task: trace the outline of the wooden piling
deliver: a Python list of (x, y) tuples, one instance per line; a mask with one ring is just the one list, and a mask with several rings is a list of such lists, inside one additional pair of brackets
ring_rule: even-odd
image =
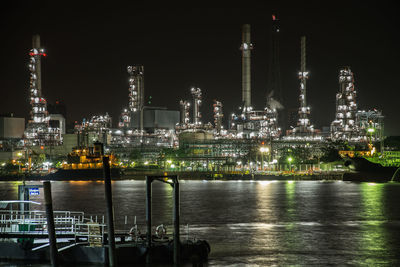
[(173, 214), (174, 234), (173, 233), (174, 239), (173, 238), (174, 244), (174, 256), (173, 258), (174, 262), (174, 266), (179, 266), (180, 260), (180, 198), (180, 194), (179, 183), (177, 177), (174, 180), (173, 189), (174, 197)]
[(106, 205), (107, 216), (108, 238), (108, 250), (109, 266), (112, 267), (116, 266), (115, 255), (115, 246), (114, 223), (114, 219), (112, 199), (111, 180), (111, 174), (109, 161), (109, 157), (107, 156), (103, 156), (104, 178), (105, 191)]
[(152, 224), (152, 198), (151, 200), (152, 194), (152, 184), (153, 178), (148, 176), (146, 176), (146, 223), (147, 231), (146, 235), (147, 251), (146, 262), (147, 264), (151, 263), (151, 256), (152, 236), (152, 230), (151, 232)]
[(53, 267), (58, 266), (57, 256), (58, 252), (56, 242), (56, 235), (55, 230), (54, 219), (52, 203), (51, 186), (50, 181), (45, 181), (44, 183), (43, 181), (44, 189), (44, 194), (45, 206), (47, 222), (47, 228), (49, 237), (50, 249), (50, 256), (51, 264)]

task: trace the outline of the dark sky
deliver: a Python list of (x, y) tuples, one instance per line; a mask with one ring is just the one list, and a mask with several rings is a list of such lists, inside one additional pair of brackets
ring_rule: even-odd
[(196, 86), (202, 88), (204, 100), (201, 110), (205, 121), (211, 121), (213, 98), (223, 102), (226, 117), (241, 104), (241, 24), (251, 23), (254, 48), (252, 55), (252, 96), (255, 108), (264, 108), (267, 82), (271, 20), (271, 13), (277, 13), (281, 23), (281, 67), (282, 83), (287, 101), (286, 107), (298, 108), (299, 82), (297, 78), (300, 62), (300, 36), (307, 35), (307, 65), (310, 75), (307, 85), (308, 101), (312, 109), (312, 121), (316, 127), (329, 126), (334, 117), (335, 109), (335, 95), (338, 89), (338, 71), (341, 66), (350, 66), (355, 75), (358, 106), (363, 109), (381, 109), (386, 117), (385, 122), (386, 135), (400, 135), (400, 122), (398, 118), (400, 58), (396, 20), (397, 10), (392, 2), (378, 1), (374, 5), (353, 1), (323, 1), (305, 6), (289, 4), (257, 6), (250, 8), (180, 8), (171, 6), (155, 7), (144, 7), (133, 5), (134, 1), (119, 4), (115, 1), (104, 4), (94, 3), (87, 5), (56, 1), (56, 4), (36, 4), (21, 1), (11, 6), (3, 6), (0, 12), (1, 44), (2, 61), (1, 68), (1, 91), (0, 114), (13, 112), (16, 116), (29, 117), (28, 93), (29, 79), (27, 64), (32, 35), (38, 33), (48, 56), (42, 61), (43, 79), (43, 93), (50, 104), (58, 100), (67, 106), (67, 118), (70, 122), (106, 112), (112, 115), (115, 124), (121, 111), (128, 103), (127, 65), (141, 64), (145, 65), (145, 94), (152, 97), (152, 105), (179, 110), (179, 99), (190, 99), (189, 87)]

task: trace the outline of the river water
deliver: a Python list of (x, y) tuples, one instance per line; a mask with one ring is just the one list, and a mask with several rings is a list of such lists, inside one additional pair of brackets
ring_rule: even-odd
[[(206, 239), (212, 247), (208, 266), (317, 266), (338, 265), (375, 266), (400, 266), (400, 183), (389, 183), (385, 184), (312, 181), (181, 181), (181, 239), (189, 238)], [(53, 204), (55, 210), (83, 211), (88, 214), (98, 215), (105, 214), (104, 185), (100, 182), (52, 182)], [(117, 229), (129, 229), (133, 223), (134, 215), (144, 234), (145, 230), (145, 181), (113, 181), (113, 196)], [(166, 184), (155, 182), (153, 186), (153, 225), (172, 225), (172, 188)], [(0, 200), (17, 199), (17, 182), (0, 182)], [(43, 201), (42, 190), (41, 195), (32, 197), (31, 200)], [(125, 226), (125, 215), (128, 222)]]

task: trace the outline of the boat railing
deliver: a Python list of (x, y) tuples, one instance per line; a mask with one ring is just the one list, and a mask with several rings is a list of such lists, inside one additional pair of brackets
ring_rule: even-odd
[[(55, 230), (57, 235), (67, 234), (70, 235), (75, 236), (75, 240), (79, 240), (81, 238), (85, 238), (90, 243), (103, 243), (103, 234), (105, 231), (106, 226), (104, 222), (104, 216), (101, 217), (97, 216), (85, 216), (84, 212), (62, 211), (53, 211)], [(0, 234), (14, 234), (18, 233), (31, 234), (37, 234), (39, 233), (47, 235), (47, 220), (45, 211), (35, 210), (24, 211), (14, 210), (0, 210)]]

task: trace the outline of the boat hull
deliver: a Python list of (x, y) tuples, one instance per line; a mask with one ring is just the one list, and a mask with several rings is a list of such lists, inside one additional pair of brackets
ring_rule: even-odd
[(343, 174), (343, 181), (366, 182), (387, 182), (391, 180), (397, 169), (397, 167), (385, 167), (379, 164), (371, 162), (364, 158), (360, 157), (356, 157), (350, 159), (346, 161), (345, 165), (353, 169), (353, 171)]

